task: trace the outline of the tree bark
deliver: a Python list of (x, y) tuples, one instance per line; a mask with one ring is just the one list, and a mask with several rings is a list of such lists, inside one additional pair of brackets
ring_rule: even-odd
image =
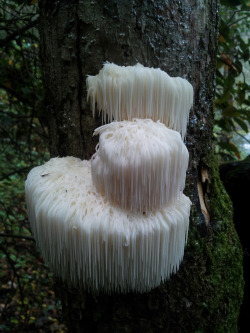
[(106, 60), (121, 65), (133, 65), (138, 62), (150, 67), (159, 67), (172, 76), (180, 76), (188, 79), (194, 87), (195, 99), (194, 106), (191, 111), (186, 141), (190, 156), (185, 193), (189, 196), (193, 204), (191, 215), (189, 237), (180, 271), (159, 287), (146, 294), (131, 293), (124, 295), (91, 295), (82, 290), (77, 290), (57, 279), (57, 291), (60, 296), (70, 332), (237, 332), (237, 320), (242, 299), (243, 282), (242, 273), (242, 253), (238, 238), (233, 226), (231, 204), (219, 179), (217, 164), (213, 149), (213, 105), (216, 62), (218, 15), (218, 1), (189, 0), (153, 1), (106, 0), (102, 1), (67, 1), (40, 1), (40, 20), (41, 54), (45, 91), (45, 109), (50, 127), (50, 143), (51, 157), (72, 155), (87, 160), (94, 153), (96, 142), (92, 137), (93, 130), (100, 125), (100, 117), (93, 117), (86, 99), (86, 75), (97, 75)]

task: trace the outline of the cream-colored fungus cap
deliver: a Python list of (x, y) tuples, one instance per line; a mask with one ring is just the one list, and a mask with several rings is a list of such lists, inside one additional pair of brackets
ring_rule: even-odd
[(103, 121), (106, 122), (106, 115), (108, 119), (108, 122), (113, 120), (117, 121), (128, 120), (135, 118), (139, 118), (144, 119), (149, 118), (155, 121), (160, 120), (168, 127), (181, 133), (182, 137), (185, 137), (189, 112), (193, 102), (193, 86), (186, 80), (179, 77), (171, 77), (165, 72), (159, 69), (145, 67), (140, 64), (133, 66), (119, 66), (112, 63), (105, 63), (97, 76), (88, 76), (86, 82), (87, 84), (88, 98), (91, 102), (91, 107), (94, 115), (96, 103), (98, 111), (102, 111)]
[(26, 199), (29, 217), (34, 235), (45, 261), (61, 278), (92, 291), (117, 292), (125, 292), (132, 291), (145, 292), (157, 286), (172, 273), (176, 272), (183, 257), (184, 247), (186, 242), (189, 222), (190, 201), (183, 193), (175, 203), (159, 210), (145, 214), (123, 210), (116, 205), (113, 205), (97, 192), (92, 183), (90, 162), (71, 157), (54, 158), (45, 164), (31, 170), (25, 184)]
[(94, 135), (100, 135), (97, 151), (93, 156), (91, 162), (92, 180), (97, 190), (109, 200), (118, 204), (125, 209), (142, 212), (158, 209), (177, 200), (184, 188), (189, 156), (188, 151), (181, 138), (180, 134), (176, 131), (169, 129), (163, 124), (159, 122), (154, 122), (150, 119), (134, 119), (134, 121), (113, 122), (102, 126), (95, 130)]

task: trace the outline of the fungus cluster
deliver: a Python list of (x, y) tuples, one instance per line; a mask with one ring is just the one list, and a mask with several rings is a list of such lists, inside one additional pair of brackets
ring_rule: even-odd
[(117, 292), (125, 293), (130, 291), (145, 292), (157, 286), (171, 275), (177, 271), (184, 254), (184, 249), (187, 238), (191, 202), (183, 193), (188, 162), (188, 153), (180, 134), (185, 135), (188, 115), (193, 96), (192, 86), (185, 80), (180, 78), (171, 78), (164, 72), (159, 69), (146, 68), (141, 65), (122, 67), (112, 64), (106, 64), (97, 76), (87, 78), (88, 95), (92, 102), (93, 112), (95, 107), (112, 121), (95, 130), (94, 135), (99, 135), (99, 143), (95, 153), (89, 162), (72, 157), (53, 158), (46, 163), (31, 170), (25, 183), (26, 199), (29, 218), (34, 235), (46, 263), (63, 279), (94, 292), (104, 291), (108, 293)]

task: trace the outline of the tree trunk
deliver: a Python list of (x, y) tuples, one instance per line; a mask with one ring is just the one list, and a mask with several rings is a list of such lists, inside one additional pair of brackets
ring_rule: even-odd
[(50, 126), (50, 144), (51, 156), (64, 156), (71, 155), (88, 160), (94, 152), (96, 143), (92, 136), (93, 130), (100, 125), (100, 117), (93, 117), (86, 99), (86, 75), (97, 75), (106, 60), (121, 65), (134, 65), (137, 61), (148, 67), (159, 67), (172, 76), (180, 76), (188, 79), (194, 87), (195, 101), (190, 117), (186, 142), (190, 155), (190, 160), (185, 192), (193, 202), (191, 216), (188, 243), (185, 250), (185, 256), (178, 273), (172, 276), (170, 280), (148, 293), (141, 294), (131, 293), (123, 295), (92, 295), (82, 290), (77, 290), (57, 279), (57, 291), (62, 301), (64, 313), (70, 332), (237, 332), (237, 320), (243, 292), (242, 263), (242, 253), (238, 238), (232, 223), (232, 213), (231, 204), (218, 176), (217, 164), (213, 149), (213, 106), (217, 43), (218, 1), (189, 0), (155, 1), (104, 0), (100, 1), (40, 1), (40, 17), (41, 53), (45, 90), (46, 112)]

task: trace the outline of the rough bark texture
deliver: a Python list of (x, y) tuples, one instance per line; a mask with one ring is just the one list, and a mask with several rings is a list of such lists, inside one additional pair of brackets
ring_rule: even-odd
[(96, 143), (92, 137), (93, 130), (101, 123), (98, 117), (93, 119), (86, 97), (86, 87), (85, 80), (87, 74), (96, 75), (105, 61), (113, 62), (119, 65), (132, 65), (139, 62), (146, 66), (159, 67), (173, 76), (181, 76), (187, 78), (193, 85), (195, 93), (195, 104), (191, 112), (186, 142), (190, 155), (190, 162), (187, 178), (186, 193), (193, 201), (189, 238), (183, 262), (178, 273), (168, 281), (149, 293), (143, 294), (111, 295), (98, 295), (94, 296), (73, 288), (58, 279), (57, 289), (62, 301), (70, 332), (237, 332), (237, 320), (242, 297), (243, 282), (242, 275), (242, 254), (240, 245), (232, 223), (232, 214), (231, 205), (218, 176), (217, 163), (214, 157), (212, 143), (212, 106), (214, 94), (218, 14), (217, 1), (192, 0), (150, 1), (107, 0), (102, 1), (40, 1), (41, 17), (41, 55), (44, 75), (46, 110), (50, 124), (51, 156), (61, 156), (72, 155), (88, 160), (93, 153)]

